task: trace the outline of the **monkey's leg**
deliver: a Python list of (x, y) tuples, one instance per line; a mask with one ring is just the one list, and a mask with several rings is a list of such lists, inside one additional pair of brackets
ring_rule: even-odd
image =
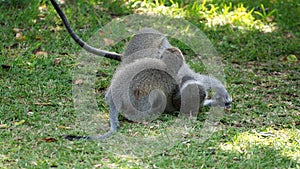
[(117, 131), (117, 128), (119, 125), (118, 117), (119, 113), (115, 106), (115, 105), (111, 99), (110, 104), (110, 131), (115, 132)]
[(102, 135), (90, 136), (89, 138), (90, 140), (101, 139), (105, 139), (112, 135), (113, 133), (117, 131), (117, 128), (119, 124), (118, 119), (118, 115), (119, 113), (117, 109), (116, 108), (115, 103), (114, 103), (111, 95), (109, 91), (105, 97), (109, 105), (110, 111), (110, 130), (106, 133)]
[(112, 135), (113, 133), (117, 131), (118, 124), (119, 124), (118, 120), (118, 116), (119, 112), (118, 112), (112, 99), (110, 93), (108, 93), (105, 98), (106, 98), (108, 103), (109, 103), (110, 111), (110, 130), (106, 133), (102, 135), (86, 136), (78, 136), (70, 135), (62, 136), (66, 139), (71, 140), (81, 140), (79, 139), (86, 140), (90, 140), (105, 139)]
[(180, 90), (181, 96), (181, 102), (180, 111), (181, 113), (190, 117), (196, 117), (199, 110), (202, 106), (204, 100), (206, 96), (206, 93), (204, 87), (192, 81), (193, 82), (185, 82), (187, 83), (183, 85)]

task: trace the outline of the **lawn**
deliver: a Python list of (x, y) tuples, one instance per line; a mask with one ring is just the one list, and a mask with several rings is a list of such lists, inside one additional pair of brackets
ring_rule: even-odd
[[(183, 18), (201, 30), (211, 42), (216, 50), (224, 66), (224, 71), (227, 88), (233, 99), (232, 107), (226, 110), (214, 123), (217, 130), (204, 141), (202, 130), (209, 115), (209, 108), (204, 108), (193, 126), (175, 126), (178, 131), (185, 127), (191, 127), (188, 133), (177, 139), (178, 135), (160, 140), (146, 140), (140, 139), (155, 136), (163, 136), (177, 121), (177, 114), (165, 114), (153, 122), (144, 124), (134, 123), (120, 117), (120, 127), (118, 133), (110, 139), (103, 141), (69, 141), (60, 136), (67, 134), (83, 135), (99, 131), (99, 124), (93, 125), (94, 121), (104, 121), (106, 130), (108, 126), (109, 109), (104, 100), (105, 91), (119, 62), (103, 59), (97, 62), (97, 70), (93, 70), (95, 74), (95, 84), (91, 95), (97, 106), (88, 107), (97, 115), (94, 119), (76, 107), (79, 102), (74, 101), (74, 86), (81, 84), (80, 78), (75, 78), (82, 52), (68, 34), (50, 2), (45, 0), (36, 1), (24, 0), (1, 0), (0, 5), (0, 123), (0, 168), (223, 168), (300, 168), (300, 34), (300, 2), (296, 0), (281, 1), (275, 0), (261, 0), (257, 1), (243, 0), (224, 1), (220, 0), (202, 1), (191, 0), (187, 1), (182, 0), (174, 1), (160, 0), (152, 2), (133, 0), (109, 1), (99, 2), (95, 0), (65, 0), (60, 4), (76, 33), (86, 41), (95, 36), (104, 36), (99, 29), (121, 17), (136, 13), (153, 15), (159, 13), (171, 18)], [(210, 69), (197, 61), (194, 51), (186, 44), (170, 37), (171, 43), (181, 49), (191, 67), (198, 72), (206, 73)], [(111, 47), (111, 51), (122, 52), (130, 37), (120, 41)], [(109, 47), (114, 43), (109, 39), (105, 39), (104, 44)], [(129, 139), (125, 141), (115, 138), (119, 136)], [(118, 30), (118, 26), (111, 28)]]

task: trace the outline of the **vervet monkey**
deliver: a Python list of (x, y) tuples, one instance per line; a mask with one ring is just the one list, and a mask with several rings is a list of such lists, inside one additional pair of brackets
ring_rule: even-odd
[[(144, 28), (137, 32), (129, 42), (123, 55), (107, 51), (94, 48), (87, 44), (78, 37), (71, 28), (65, 16), (55, 1), (51, 0), (51, 2), (62, 19), (69, 33), (76, 42), (87, 51), (94, 54), (116, 60), (122, 61), (115, 74), (105, 97), (110, 107), (110, 131), (103, 135), (97, 136), (80, 137), (74, 136), (66, 136), (67, 139), (102, 139), (106, 138), (117, 131), (118, 123), (118, 114), (120, 113), (128, 119), (137, 122), (150, 121), (155, 119), (163, 112), (170, 112), (179, 110), (182, 114), (195, 116), (203, 105), (228, 107), (231, 103), (231, 99), (227, 91), (223, 85), (219, 80), (203, 75), (197, 74), (184, 62), (184, 58), (180, 50), (172, 46), (168, 41), (165, 35), (151, 28)], [(206, 99), (208, 89), (215, 89), (216, 95), (210, 100)]]

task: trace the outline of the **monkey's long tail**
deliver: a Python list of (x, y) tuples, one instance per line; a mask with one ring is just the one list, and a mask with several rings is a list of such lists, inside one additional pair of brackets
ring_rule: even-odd
[(108, 132), (102, 135), (85, 136), (81, 136), (69, 135), (63, 135), (62, 137), (66, 139), (71, 141), (78, 140), (103, 140), (109, 137), (114, 133), (116, 132), (112, 131), (108, 131)]
[(117, 53), (107, 51), (98, 49), (93, 47), (89, 45), (85, 42), (78, 36), (75, 33), (72, 29), (65, 15), (59, 7), (55, 0), (50, 0), (52, 4), (62, 20), (67, 29), (71, 36), (75, 41), (78, 44), (88, 52), (89, 52), (96, 55), (105, 57), (111, 59), (119, 61), (121, 61), (121, 55)]

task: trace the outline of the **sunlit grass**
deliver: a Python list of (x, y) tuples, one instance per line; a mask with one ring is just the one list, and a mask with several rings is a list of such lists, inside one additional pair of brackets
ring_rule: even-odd
[(222, 150), (227, 152), (236, 153), (246, 158), (250, 158), (251, 155), (253, 155), (253, 151), (257, 151), (257, 149), (263, 149), (268, 148), (277, 152), (280, 156), (289, 158), (300, 163), (300, 131), (297, 129), (287, 129), (275, 130), (270, 128), (263, 132), (258, 132), (254, 130), (250, 132), (246, 132), (240, 133), (233, 137), (231, 141), (224, 143), (220, 144), (219, 147)]
[(179, 7), (178, 3), (176, 3), (172, 1), (170, 6), (166, 6), (164, 1), (160, 0), (155, 0), (155, 2), (147, 1), (143, 0), (145, 1), (134, 1), (132, 7), (137, 9), (134, 11), (137, 13), (145, 13), (150, 15), (154, 15), (161, 14), (165, 16), (177, 18), (183, 18), (185, 15), (185, 11), (184, 9)]
[(259, 30), (263, 32), (271, 32), (275, 30), (276, 30), (276, 25), (273, 21), (274, 17), (270, 16), (268, 20), (267, 19), (268, 17), (265, 18), (265, 15), (264, 15), (259, 12), (255, 11), (257, 13), (261, 14), (260, 16), (266, 20), (266, 21), (260, 19), (256, 19), (253, 15), (253, 8), (252, 10), (248, 10), (243, 4), (237, 5), (239, 6), (232, 7), (232, 6), (231, 2), (229, 5), (225, 5), (220, 8), (216, 8), (218, 9), (210, 15), (208, 15), (206, 25), (209, 27), (215, 28), (219, 26), (228, 25), (229, 25), (233, 28), (244, 30), (244, 29), (249, 30), (254, 29)]
[[(200, 3), (196, 1), (192, 3), (181, 4), (181, 8), (179, 4), (172, 1), (170, 5), (166, 5), (167, 1), (161, 0), (156, 0), (155, 2), (149, 1), (134, 1), (132, 7), (135, 8), (137, 13), (146, 13), (150, 15), (164, 15), (169, 17), (180, 18), (186, 18), (193, 17), (198, 18), (199, 22), (204, 23), (207, 27), (212, 28), (217, 28), (220, 26), (224, 26), (228, 25), (235, 29), (246, 30), (251, 30), (255, 29), (264, 32), (271, 32), (277, 29), (276, 24), (274, 21), (274, 15), (276, 12), (276, 10), (272, 10), (271, 12), (267, 12), (263, 4), (261, 6), (261, 11), (254, 11), (254, 9), (249, 9), (242, 4), (236, 5), (238, 6), (233, 6), (232, 3), (225, 3), (217, 6), (211, 3), (209, 3), (205, 0)], [(253, 16), (257, 14), (257, 17)]]

